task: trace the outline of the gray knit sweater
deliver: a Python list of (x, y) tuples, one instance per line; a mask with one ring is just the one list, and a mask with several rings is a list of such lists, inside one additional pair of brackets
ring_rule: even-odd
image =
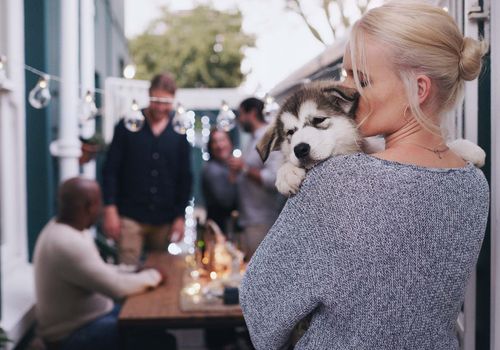
[(486, 227), (489, 202), (489, 189), (482, 172), (471, 165), (457, 169), (432, 169), (382, 160), (363, 154), (333, 157), (311, 170), (297, 195), (289, 199), (280, 216), (250, 262), (241, 287), (240, 300), (246, 322), (256, 349), (280, 349), (287, 341), (294, 326), (307, 315), (313, 315), (309, 329), (297, 344), (296, 349), (327, 350), (398, 349), (458, 349), (455, 326), (468, 279), (476, 263)]

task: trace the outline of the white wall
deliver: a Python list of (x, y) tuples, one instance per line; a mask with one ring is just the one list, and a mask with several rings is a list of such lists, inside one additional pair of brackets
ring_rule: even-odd
[(2, 45), (0, 49), (8, 58), (7, 75), (9, 79), (0, 91), (0, 225), (2, 240), (1, 248), (2, 308), (2, 315), (1, 324), (12, 340), (18, 341), (33, 321), (34, 290), (31, 267), (28, 263), (27, 245), (26, 208), (25, 124), (24, 43), (24, 15), (23, 1), (13, 0), (0, 0), (0, 31), (2, 38)]

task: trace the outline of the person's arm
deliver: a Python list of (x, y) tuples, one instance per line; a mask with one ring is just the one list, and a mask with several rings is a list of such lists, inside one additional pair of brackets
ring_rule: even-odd
[(185, 213), (185, 209), (188, 204), (189, 200), (191, 196), (192, 184), (191, 154), (191, 146), (184, 137), (180, 143), (179, 152), (179, 163), (178, 167), (179, 175), (179, 182), (177, 187), (176, 185), (176, 199), (175, 203), (174, 212), (176, 218), (184, 218)]
[(87, 290), (103, 294), (112, 298), (117, 299), (130, 295), (143, 292), (149, 288), (155, 287), (161, 282), (162, 278), (159, 272), (154, 269), (149, 269), (136, 273), (124, 273), (112, 265), (105, 263), (101, 258), (96, 248), (92, 247), (90, 250), (88, 246), (75, 246), (73, 247), (65, 247), (60, 254), (60, 272), (64, 279)]
[(103, 226), (105, 234), (114, 239), (118, 240), (120, 232), (120, 223), (118, 211), (116, 204), (118, 193), (118, 178), (120, 171), (124, 151), (125, 133), (125, 129), (121, 122), (115, 127), (113, 138), (108, 150), (105, 162), (103, 168), (103, 199), (105, 207), (104, 210), (104, 219)]
[(276, 176), (279, 168), (283, 162), (283, 156), (281, 152), (273, 151), (275, 152), (271, 152), (268, 158), (264, 164), (264, 167), (260, 171), (260, 176), (262, 185), (266, 188), (270, 190), (276, 190), (275, 182), (276, 184)]
[(105, 161), (103, 167), (103, 198), (105, 206), (116, 205), (118, 190), (118, 180), (124, 152), (126, 131), (124, 126), (121, 121), (115, 127), (112, 141), (108, 149)]
[(321, 212), (320, 206), (315, 199), (314, 188), (310, 188), (306, 185), (297, 195), (289, 200), (276, 222), (253, 256), (244, 277), (240, 290), (240, 302), (247, 325), (255, 348), (259, 350), (281, 349), (287, 345), (290, 335), (296, 324), (311, 313), (321, 302), (321, 296), (328, 287), (328, 266), (323, 266), (329, 262), (321, 261), (322, 253), (318, 247), (322, 246), (321, 241), (316, 239), (325, 229), (319, 221), (318, 217)]
[(204, 167), (202, 174), (202, 190), (205, 198), (208, 202), (210, 200), (216, 203), (221, 207), (228, 209), (233, 209), (232, 207), (234, 206), (236, 195), (236, 184), (230, 182), (229, 177), (217, 177), (212, 173), (210, 167)]

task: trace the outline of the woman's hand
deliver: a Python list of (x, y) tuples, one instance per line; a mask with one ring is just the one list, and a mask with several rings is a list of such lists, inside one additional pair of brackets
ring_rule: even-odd
[(171, 227), (170, 236), (170, 240), (173, 242), (178, 242), (182, 240), (184, 236), (185, 224), (184, 218), (182, 217), (177, 217), (173, 222)]

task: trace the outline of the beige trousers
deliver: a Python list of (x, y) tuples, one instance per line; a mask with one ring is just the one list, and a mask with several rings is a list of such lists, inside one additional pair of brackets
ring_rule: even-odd
[(248, 261), (255, 252), (257, 248), (262, 241), (265, 237), (272, 225), (264, 224), (257, 224), (255, 225), (249, 225), (244, 228), (243, 233), (242, 242), (243, 250), (245, 254), (245, 259)]
[(121, 217), (121, 232), (118, 244), (118, 259), (120, 263), (134, 265), (138, 265), (142, 253), (143, 247), (148, 251), (166, 251), (169, 238), (171, 224), (167, 224), (158, 226), (146, 224), (142, 224), (132, 219), (125, 217)]

